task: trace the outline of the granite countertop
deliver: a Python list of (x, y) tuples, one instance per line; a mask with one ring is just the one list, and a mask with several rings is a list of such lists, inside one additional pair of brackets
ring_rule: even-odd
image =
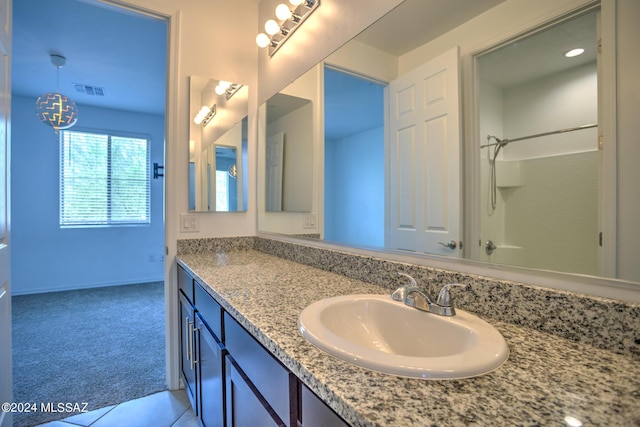
[[(178, 262), (192, 272), (214, 298), (267, 349), (346, 421), (355, 426), (494, 425), (525, 425), (570, 426), (569, 416), (585, 425), (640, 425), (640, 362), (632, 358), (572, 341), (553, 335), (486, 318), (505, 337), (510, 349), (509, 359), (497, 370), (484, 376), (461, 380), (428, 380), (401, 378), (364, 369), (330, 356), (310, 344), (297, 330), (297, 318), (302, 309), (314, 301), (333, 296), (364, 293), (389, 294), (388, 289), (251, 250), (223, 253), (184, 254), (178, 257)], [(511, 309), (506, 300), (503, 309)]]

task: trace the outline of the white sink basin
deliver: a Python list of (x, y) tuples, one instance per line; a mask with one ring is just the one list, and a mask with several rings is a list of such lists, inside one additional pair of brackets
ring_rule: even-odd
[(348, 295), (321, 300), (307, 306), (299, 315), (299, 329), (305, 338), (320, 349), (336, 357), (359, 366), (385, 373), (407, 377), (431, 379), (461, 379), (485, 374), (498, 368), (508, 357), (509, 351), (503, 336), (492, 326), (476, 316), (456, 308), (456, 315), (451, 317), (440, 316), (418, 310), (393, 300), (387, 295)]

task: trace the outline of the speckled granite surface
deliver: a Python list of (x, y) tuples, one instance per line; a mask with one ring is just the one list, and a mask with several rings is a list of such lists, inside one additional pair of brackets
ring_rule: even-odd
[(470, 379), (451, 381), (432, 381), (402, 378), (374, 372), (354, 366), (325, 354), (306, 341), (297, 330), (297, 319), (300, 311), (310, 303), (323, 298), (345, 294), (368, 293), (389, 294), (389, 289), (252, 250), (234, 250), (227, 252), (186, 253), (179, 256), (178, 262), (192, 271), (199, 281), (207, 285), (213, 297), (287, 367), (349, 423), (355, 426), (496, 425), (523, 425), (566, 426), (565, 416), (581, 420), (582, 425), (640, 426), (640, 362), (633, 358), (547, 333), (498, 320), (489, 320), (505, 337), (510, 348), (510, 357), (502, 367), (487, 375)]
[(528, 285), (478, 276), (349, 253), (318, 248), (257, 237), (240, 237), (236, 238), (178, 240), (178, 254), (243, 249), (253, 249), (320, 269), (385, 287), (391, 291), (401, 284), (401, 279), (396, 272), (402, 271), (412, 275), (431, 295), (435, 295), (442, 284), (449, 283), (471, 284), (471, 290), (452, 290), (456, 305), (481, 316), (549, 333), (604, 349), (631, 356), (640, 361), (640, 304), (629, 303)]

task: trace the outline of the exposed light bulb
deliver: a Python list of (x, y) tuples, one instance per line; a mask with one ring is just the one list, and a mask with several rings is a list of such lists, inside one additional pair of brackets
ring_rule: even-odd
[(217, 85), (215, 89), (215, 93), (218, 95), (223, 95), (225, 92), (227, 90), (220, 85)]
[(568, 58), (578, 56), (585, 52), (583, 48), (575, 48), (565, 52), (564, 56)]
[(232, 84), (231, 82), (227, 81), (219, 81), (219, 86), (221, 86), (225, 90), (229, 88)]
[(297, 6), (301, 4), (304, 0), (289, 0), (289, 3), (293, 5), (293, 6)]
[(264, 25), (265, 30), (268, 35), (273, 35), (277, 33), (280, 29), (279, 25), (275, 20), (271, 19), (267, 21), (266, 20), (265, 27)]
[(291, 11), (287, 5), (283, 3), (281, 3), (276, 7), (275, 11), (276, 17), (280, 20), (286, 20), (290, 19), (292, 14)]
[(269, 45), (270, 41), (270, 39), (268, 35), (264, 33), (259, 33), (256, 38), (256, 44), (261, 48), (263, 48)]

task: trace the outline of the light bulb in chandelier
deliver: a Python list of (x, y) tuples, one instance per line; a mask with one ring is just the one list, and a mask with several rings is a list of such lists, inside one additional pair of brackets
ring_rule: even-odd
[[(36, 115), (42, 122), (52, 127), (56, 133), (61, 129), (67, 129), (76, 124), (78, 117), (78, 110), (76, 104), (67, 96), (56, 91), (46, 93), (38, 98), (36, 102)], [(59, 68), (65, 65), (66, 60), (63, 56), (57, 55), (51, 55), (51, 60), (53, 64), (57, 69), (57, 75), (58, 81), (56, 86), (58, 86), (59, 80)]]

